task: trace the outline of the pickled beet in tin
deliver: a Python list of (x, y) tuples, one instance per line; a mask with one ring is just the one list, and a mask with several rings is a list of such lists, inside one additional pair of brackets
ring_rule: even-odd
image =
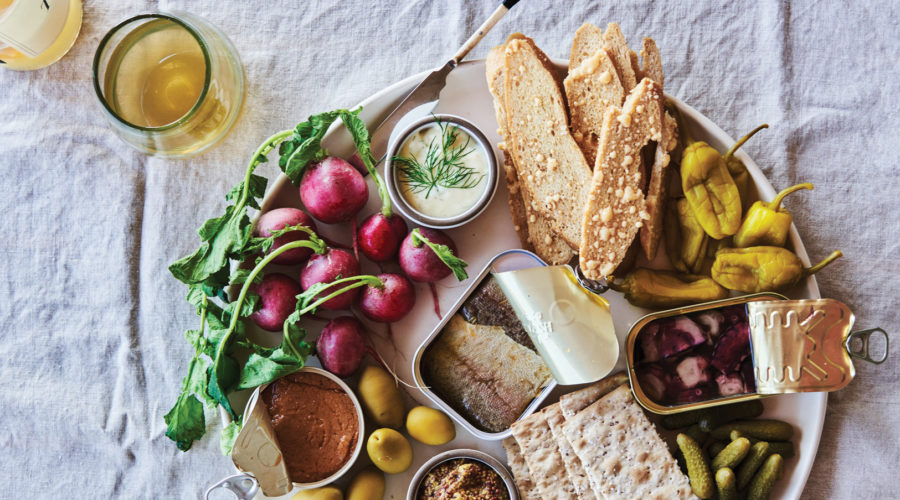
[(646, 394), (658, 404), (673, 405), (704, 401), (741, 394), (753, 393), (756, 389), (753, 374), (748, 315), (745, 304), (688, 314), (656, 319), (644, 326), (638, 335), (635, 347), (635, 371), (639, 383)]

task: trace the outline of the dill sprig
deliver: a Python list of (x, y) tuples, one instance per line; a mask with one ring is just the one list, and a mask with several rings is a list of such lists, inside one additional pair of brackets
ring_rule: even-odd
[(485, 174), (479, 174), (471, 167), (464, 165), (463, 161), (465, 157), (472, 153), (474, 149), (468, 149), (472, 137), (467, 137), (465, 143), (459, 146), (455, 146), (459, 133), (458, 126), (449, 126), (437, 119), (436, 124), (441, 128), (440, 137), (434, 137), (430, 143), (423, 162), (414, 157), (396, 156), (392, 158), (400, 172), (400, 181), (406, 183), (414, 194), (424, 192), (426, 200), (436, 187), (466, 189), (473, 188), (479, 184)]

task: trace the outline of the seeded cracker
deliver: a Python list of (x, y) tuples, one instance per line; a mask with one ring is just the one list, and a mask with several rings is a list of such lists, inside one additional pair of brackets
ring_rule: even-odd
[(507, 457), (507, 462), (513, 475), (514, 481), (523, 500), (540, 500), (540, 496), (535, 491), (533, 482), (529, 474), (527, 466), (518, 444), (513, 437), (508, 437), (502, 441)]
[(543, 499), (578, 499), (574, 487), (568, 477), (558, 447), (547, 422), (545, 409), (516, 422), (511, 426), (513, 435), (520, 448), (539, 497)]
[(580, 267), (586, 278), (600, 279), (610, 275), (623, 259), (636, 234), (649, 216), (646, 210), (645, 197), (641, 189), (640, 150), (651, 141), (661, 141), (663, 122), (663, 98), (662, 91), (658, 84), (646, 78), (631, 92), (621, 110), (613, 107), (606, 115), (598, 154), (583, 219), (580, 250)]
[(548, 406), (545, 410), (548, 424), (552, 433), (553, 437), (556, 441), (565, 470), (578, 498), (595, 498), (598, 500), (604, 500), (602, 496), (596, 496), (589, 479), (581, 464), (580, 460), (574, 452), (568, 440), (562, 433), (562, 426), (565, 422), (565, 418), (558, 403)]
[(619, 372), (614, 374), (610, 375), (591, 385), (576, 391), (562, 395), (559, 402), (562, 413), (566, 420), (570, 419), (576, 414), (596, 401), (621, 385), (628, 382), (628, 375), (624, 372)]
[(608, 500), (629, 499), (664, 500), (679, 499), (695, 499), (687, 477), (683, 474), (665, 444), (633, 398), (629, 386), (623, 385), (567, 420), (563, 427), (563, 432), (571, 444), (593, 484), (600, 486), (603, 497)]

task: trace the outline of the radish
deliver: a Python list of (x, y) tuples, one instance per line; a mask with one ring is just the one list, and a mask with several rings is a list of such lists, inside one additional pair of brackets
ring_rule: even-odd
[[(330, 247), (324, 254), (312, 256), (301, 272), (300, 281), (303, 291), (307, 291), (312, 286), (319, 283), (329, 283), (339, 278), (346, 278), (359, 275), (360, 269), (357, 259), (350, 253), (345, 250)], [(343, 293), (323, 303), (319, 307), (328, 310), (348, 309), (360, 290), (351, 290), (350, 293)], [(317, 299), (328, 295), (340, 289), (337, 285), (327, 288), (316, 295)]]
[(387, 216), (382, 213), (371, 214), (360, 226), (358, 233), (359, 246), (364, 255), (373, 261), (380, 262), (387, 261), (395, 256), (403, 239), (407, 233), (406, 223), (399, 217), (395, 215)]
[(389, 323), (397, 321), (404, 317), (413, 307), (416, 299), (413, 285), (407, 278), (399, 274), (385, 273), (376, 276), (384, 283), (381, 287), (368, 285), (363, 291), (359, 301), (360, 309), (366, 317), (374, 321), (385, 323)]
[[(317, 230), (315, 224), (310, 216), (298, 208), (283, 207), (265, 212), (260, 217), (256, 229), (259, 236), (266, 238), (270, 237), (273, 232), (287, 227), (300, 225), (308, 227), (313, 231)], [(306, 260), (313, 252), (311, 248), (300, 247), (289, 250), (272, 259), (272, 263), (280, 265), (292, 265), (299, 264)], [(292, 231), (275, 238), (270, 253), (283, 245), (292, 241), (308, 240), (310, 235), (301, 231)]]
[(260, 296), (260, 308), (250, 315), (250, 319), (261, 328), (270, 331), (281, 331), (285, 320), (294, 311), (296, 303), (296, 296), (302, 292), (300, 284), (295, 280), (281, 273), (265, 274), (260, 283), (252, 284), (249, 289)]
[(431, 283), (440, 280), (453, 273), (460, 282), (468, 277), (465, 269), (467, 263), (456, 256), (456, 245), (449, 236), (439, 230), (423, 228), (416, 228), (406, 236), (400, 247), (399, 256), (399, 262), (402, 269), (412, 280)]
[(361, 322), (352, 316), (342, 316), (333, 319), (326, 324), (319, 337), (316, 344), (316, 353), (324, 369), (340, 377), (348, 377), (357, 371), (364, 356), (368, 349), (366, 344), (365, 329)]
[(343, 159), (332, 157), (328, 157), (306, 169), (300, 184), (300, 196), (304, 205), (315, 218), (327, 223), (336, 223), (350, 221), (368, 201), (368, 187), (363, 177), (356, 168)]

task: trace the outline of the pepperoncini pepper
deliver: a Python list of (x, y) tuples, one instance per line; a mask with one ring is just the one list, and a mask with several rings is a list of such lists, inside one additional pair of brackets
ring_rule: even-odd
[(752, 179), (746, 167), (741, 160), (735, 157), (735, 154), (740, 147), (759, 131), (765, 128), (769, 128), (767, 124), (762, 124), (737, 141), (723, 156), (727, 167), (738, 189), (739, 194), (743, 211), (746, 211), (751, 204), (753, 198), (751, 192), (753, 185)]
[(726, 298), (729, 292), (709, 277), (683, 274), (667, 271), (662, 271), (643, 268), (638, 268), (627, 274), (622, 283), (618, 284), (610, 280), (610, 288), (623, 293), (626, 299), (634, 306), (659, 309), (676, 307)]
[(843, 255), (840, 251), (836, 251), (811, 268), (804, 268), (799, 258), (792, 252), (784, 248), (771, 246), (757, 246), (746, 248), (726, 248), (718, 251), (711, 270), (712, 279), (726, 288), (743, 292), (754, 293), (768, 291), (777, 291), (795, 284), (805, 277), (814, 274)]
[(687, 270), (695, 274), (699, 272), (703, 263), (709, 241), (709, 238), (693, 212), (686, 199), (682, 198), (676, 202), (676, 212), (681, 232), (681, 243), (680, 247), (681, 255), (681, 259), (687, 267)]
[(679, 132), (685, 145), (681, 163), (681, 173), (682, 187), (686, 198), (697, 219), (707, 234), (717, 240), (734, 234), (740, 228), (742, 211), (741, 201), (737, 186), (732, 178), (723, 158), (718, 151), (705, 142), (692, 140), (687, 131), (680, 113), (675, 113), (679, 123)]
[(743, 222), (734, 238), (734, 246), (741, 248), (764, 245), (781, 246), (785, 244), (792, 221), (792, 216), (787, 210), (781, 207), (781, 203), (786, 196), (801, 189), (813, 190), (814, 186), (810, 183), (802, 183), (787, 188), (778, 193), (770, 203), (755, 201), (747, 212)]

